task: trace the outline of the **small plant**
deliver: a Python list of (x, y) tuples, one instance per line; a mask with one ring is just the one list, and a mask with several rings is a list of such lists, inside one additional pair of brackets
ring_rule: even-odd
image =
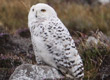
[[(96, 31), (96, 33), (92, 32), (92, 34), (88, 36), (88, 35), (81, 33), (79, 34), (81, 35), (78, 39), (80, 40), (77, 45), (78, 49), (79, 49), (79, 53), (81, 54), (84, 64), (85, 72), (85, 76), (84, 80), (94, 80), (98, 74), (98, 72), (100, 68), (100, 67), (105, 59), (106, 56), (109, 55), (110, 55), (110, 45), (108, 41), (107, 36), (106, 36), (100, 31)], [(88, 37), (95, 37), (92, 39), (96, 39), (97, 41), (97, 43), (92, 42), (95, 40), (89, 42), (88, 44), (88, 39), (91, 39)], [(76, 40), (77, 42), (77, 39)]]

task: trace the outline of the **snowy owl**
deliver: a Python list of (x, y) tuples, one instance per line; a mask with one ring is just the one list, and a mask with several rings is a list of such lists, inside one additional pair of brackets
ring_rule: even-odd
[[(41, 60), (50, 66), (52, 66), (62, 72), (60, 73), (66, 74), (70, 75), (75, 80), (82, 80), (84, 76), (84, 69), (82, 61), (75, 46), (74, 40), (72, 38), (69, 32), (65, 26), (60, 20), (57, 16), (57, 14), (53, 8), (46, 4), (42, 3), (38, 3), (38, 4), (32, 6), (29, 12), (28, 19), (28, 25), (31, 33), (31, 37), (34, 51), (36, 57), (38, 56)], [(68, 75), (64, 75), (66, 76)]]

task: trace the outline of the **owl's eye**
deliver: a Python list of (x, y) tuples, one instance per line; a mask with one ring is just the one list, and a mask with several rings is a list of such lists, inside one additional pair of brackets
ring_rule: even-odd
[(46, 12), (46, 10), (45, 9), (41, 9), (41, 12)]
[(31, 10), (34, 11), (34, 9)]

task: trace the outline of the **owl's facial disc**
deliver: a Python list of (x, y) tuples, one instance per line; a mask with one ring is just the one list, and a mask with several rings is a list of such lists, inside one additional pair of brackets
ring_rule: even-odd
[(54, 16), (58, 16), (57, 15), (54, 9), (50, 6), (46, 4), (42, 3), (38, 3), (38, 4), (32, 6), (29, 13), (28, 18), (29, 21), (33, 21), (39, 18), (45, 19), (43, 18), (47, 19)]
[(36, 10), (36, 16), (35, 14), (36, 18), (37, 18), (39, 14), (42, 14), (42, 16), (46, 14), (46, 9), (41, 9), (41, 10), (37, 12)]

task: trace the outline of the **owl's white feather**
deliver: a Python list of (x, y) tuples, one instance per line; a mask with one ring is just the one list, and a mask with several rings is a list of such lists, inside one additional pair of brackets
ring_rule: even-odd
[(67, 29), (57, 16), (57, 15), (54, 9), (48, 5), (43, 3), (38, 3), (40, 4), (33, 5), (30, 10), (28, 17), (28, 25), (31, 33), (31, 37), (34, 50), (35, 55), (39, 57), (42, 61), (51, 66), (55, 68), (60, 70), (61, 72), (66, 74), (67, 73), (72, 76), (75, 78), (73, 79), (83, 79), (84, 75), (84, 69), (82, 61), (75, 46), (74, 41), (71, 36), (68, 30)]

